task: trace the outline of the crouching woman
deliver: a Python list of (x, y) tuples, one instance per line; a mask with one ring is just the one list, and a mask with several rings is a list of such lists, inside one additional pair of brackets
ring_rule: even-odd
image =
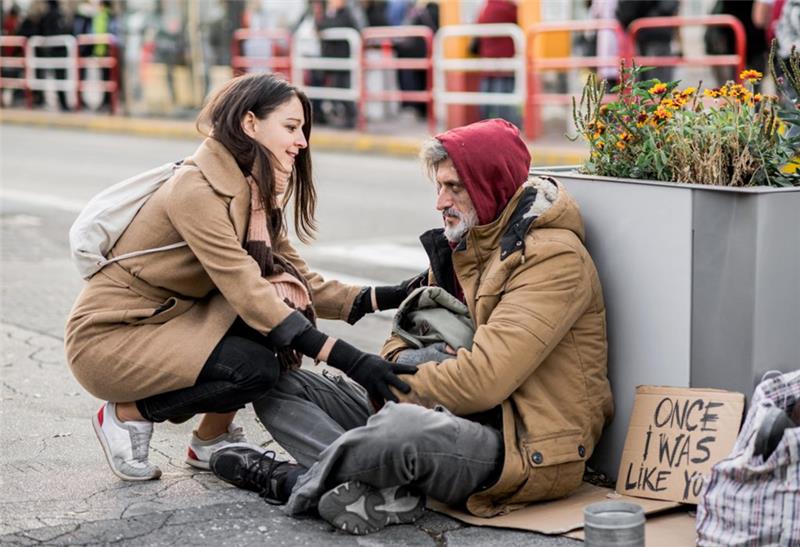
[(162, 473), (147, 457), (154, 422), (181, 422), (205, 412), (189, 443), (187, 464), (207, 469), (211, 454), (221, 447), (246, 440), (232, 421), (236, 411), (271, 390), (284, 370), (299, 366), (303, 354), (338, 368), (362, 385), (374, 400), (395, 399), (387, 385), (409, 389), (394, 373), (414, 371), (362, 352), (343, 341), (331, 338), (314, 328), (316, 317), (354, 321), (372, 310), (396, 307), (406, 294), (403, 287), (359, 287), (326, 280), (310, 270), (288, 241), (283, 207), (294, 197), (294, 228), (299, 238), (306, 241), (313, 235), (316, 194), (312, 180), (310, 150), (311, 114), (309, 101), (300, 90), (268, 74), (253, 74), (231, 80), (209, 100), (197, 121), (211, 130), (196, 152), (146, 202), (111, 251), (111, 257), (186, 241), (187, 245), (166, 251), (143, 254), (108, 264), (90, 279), (73, 306), (66, 328), (66, 355), (73, 374), (88, 392), (106, 402), (93, 417), (94, 428), (113, 473), (125, 480), (156, 480)]

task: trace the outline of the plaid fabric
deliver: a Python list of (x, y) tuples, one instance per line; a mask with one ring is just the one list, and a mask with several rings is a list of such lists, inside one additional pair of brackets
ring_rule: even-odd
[(769, 407), (777, 407), (787, 411), (800, 400), (800, 370), (781, 375), (761, 383), (756, 390), (744, 424), (731, 455), (715, 465), (700, 497), (697, 514), (698, 546), (800, 546), (800, 427), (786, 429), (780, 443), (771, 456), (764, 462), (762, 455), (754, 456), (755, 437)]

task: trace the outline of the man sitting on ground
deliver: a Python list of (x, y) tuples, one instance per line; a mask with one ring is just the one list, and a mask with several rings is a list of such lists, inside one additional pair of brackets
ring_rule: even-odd
[(349, 384), (303, 370), (288, 372), (269, 395), (253, 405), (274, 439), (297, 459), (297, 464), (276, 461), (274, 453), (260, 453), (246, 447), (225, 448), (212, 456), (211, 467), (217, 476), (240, 487), (255, 490), (295, 514), (317, 507), (320, 515), (337, 528), (358, 534), (376, 531), (388, 524), (411, 522), (423, 512), (425, 495), (451, 505), (464, 505), (474, 516), (489, 517), (523, 507), (526, 503), (565, 496), (580, 486), (585, 466), (613, 409), (608, 379), (605, 312), (600, 283), (592, 260), (583, 244), (584, 230), (577, 204), (557, 180), (529, 176), (530, 154), (515, 125), (495, 118), (448, 131), (424, 144), (420, 157), (434, 179), (438, 193), (436, 207), (443, 215), (444, 228), (428, 231), (420, 237), (430, 259), (428, 284), (441, 286), (468, 305), (475, 329), (472, 347), (438, 355), (432, 362), (430, 349), (412, 350), (399, 337), (390, 337), (382, 352), (389, 359), (422, 360), (415, 375), (402, 377), (412, 389), (373, 413), (365, 396)]

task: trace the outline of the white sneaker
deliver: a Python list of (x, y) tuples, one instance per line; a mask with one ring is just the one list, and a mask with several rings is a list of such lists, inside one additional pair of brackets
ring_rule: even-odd
[(121, 422), (117, 419), (115, 403), (105, 403), (92, 418), (93, 427), (113, 473), (123, 480), (138, 481), (157, 479), (163, 474), (160, 469), (148, 460), (149, 444), (153, 431), (153, 422), (137, 421)]
[(193, 467), (205, 470), (210, 470), (209, 460), (214, 452), (224, 447), (234, 444), (238, 445), (249, 446), (260, 451), (264, 449), (256, 445), (248, 442), (243, 432), (242, 428), (231, 422), (228, 427), (228, 431), (212, 439), (206, 440), (202, 440), (197, 436), (197, 432), (193, 431), (192, 437), (187, 452), (186, 463)]

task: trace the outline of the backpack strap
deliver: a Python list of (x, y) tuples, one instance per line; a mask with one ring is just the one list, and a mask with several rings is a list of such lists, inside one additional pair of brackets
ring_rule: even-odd
[(180, 248), (188, 245), (189, 244), (185, 241), (175, 243), (160, 247), (130, 252), (110, 259), (101, 260), (97, 262), (98, 269), (101, 269), (107, 265), (123, 260), (157, 252), (161, 252)]

